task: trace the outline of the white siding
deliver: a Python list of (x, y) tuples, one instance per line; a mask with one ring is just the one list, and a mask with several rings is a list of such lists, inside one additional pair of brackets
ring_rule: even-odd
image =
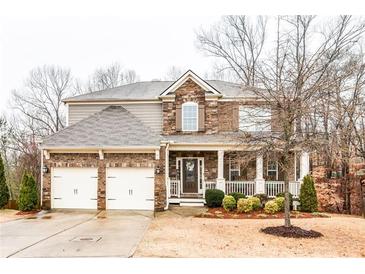
[[(150, 127), (154, 130), (158, 132), (162, 132), (162, 104), (158, 103), (143, 103), (139, 104), (120, 104), (139, 119), (146, 125)], [(93, 114), (102, 110), (108, 107), (110, 105), (102, 104), (83, 104), (77, 105), (72, 104), (68, 106), (68, 125), (71, 125), (79, 121), (88, 117)]]

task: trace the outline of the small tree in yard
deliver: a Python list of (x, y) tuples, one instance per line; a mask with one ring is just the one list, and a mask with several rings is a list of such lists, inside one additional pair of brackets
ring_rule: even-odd
[(300, 207), (301, 211), (309, 212), (313, 212), (317, 211), (318, 207), (318, 204), (316, 191), (314, 185), (314, 181), (312, 177), (310, 176), (305, 176), (303, 180), (302, 187), (301, 185), (299, 200), (300, 198)]
[(32, 175), (26, 174), (24, 174), (20, 188), (20, 191), (18, 201), (18, 208), (22, 211), (28, 211), (36, 209), (38, 205), (38, 195), (37, 190), (36, 183)]
[(0, 208), (4, 207), (8, 202), (9, 198), (9, 191), (6, 181), (2, 157), (0, 154)]

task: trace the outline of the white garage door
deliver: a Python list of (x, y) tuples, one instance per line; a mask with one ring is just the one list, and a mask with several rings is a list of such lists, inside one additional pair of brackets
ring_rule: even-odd
[(86, 209), (97, 209), (97, 168), (53, 168), (51, 172), (52, 180), (51, 192), (52, 198), (52, 208), (63, 208)]
[(147, 210), (154, 210), (154, 168), (107, 168), (106, 173), (106, 209), (124, 209)]

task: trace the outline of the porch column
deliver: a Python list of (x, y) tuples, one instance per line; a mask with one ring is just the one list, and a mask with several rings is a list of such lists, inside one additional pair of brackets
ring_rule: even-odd
[(300, 159), (300, 181), (303, 181), (303, 178), (307, 175), (309, 174), (309, 153), (305, 151), (302, 151)]
[(255, 186), (256, 188), (255, 193), (258, 194), (264, 194), (265, 192), (265, 181), (263, 175), (263, 156), (260, 154), (256, 156), (256, 171)]
[(224, 193), (225, 191), (225, 186), (224, 169), (224, 152), (223, 150), (219, 150), (218, 153), (218, 172), (217, 177), (216, 188), (222, 190)]

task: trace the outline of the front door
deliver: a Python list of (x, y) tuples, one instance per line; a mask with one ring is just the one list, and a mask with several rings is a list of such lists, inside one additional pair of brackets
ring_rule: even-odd
[(190, 159), (183, 159), (182, 164), (183, 188), (183, 193), (198, 193), (198, 159), (192, 159), (194, 158)]

